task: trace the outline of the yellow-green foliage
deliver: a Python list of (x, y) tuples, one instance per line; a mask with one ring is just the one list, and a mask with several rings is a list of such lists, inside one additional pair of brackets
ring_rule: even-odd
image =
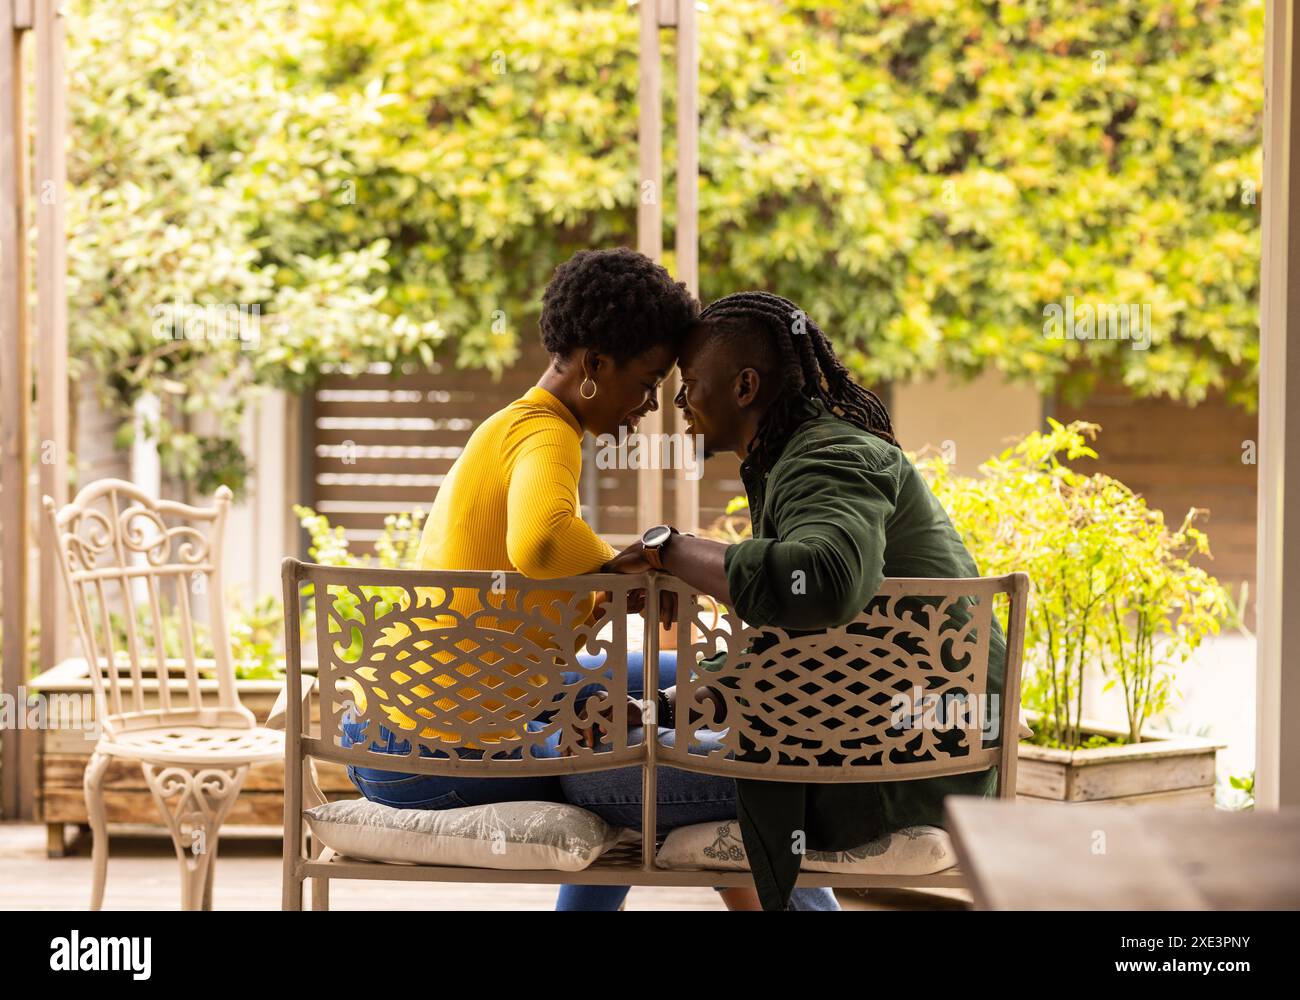
[[(310, 539), (308, 552), (310, 559), (324, 566), (369, 567), (388, 569), (413, 569), (418, 567), (417, 557), (425, 514), (419, 511), (386, 515), (384, 527), (375, 541), (373, 554), (355, 555), (350, 549), (343, 526), (331, 526), (327, 517), (306, 506), (295, 505), (292, 510)], [(347, 587), (334, 587), (330, 595), (341, 618), (356, 621), (365, 621), (358, 609), (359, 599), (376, 599), (374, 614), (381, 617), (408, 600), (408, 593), (400, 587), (359, 587), (359, 593)], [(303, 635), (311, 636), (315, 623), (315, 602), (309, 602), (303, 620)], [(312, 596), (314, 586), (306, 585), (301, 589), (304, 596)]]
[(1095, 663), (1123, 691), (1130, 741), (1138, 742), (1143, 725), (1168, 707), (1174, 671), (1229, 614), (1228, 595), (1213, 577), (1188, 558), (1209, 553), (1208, 538), (1192, 524), (1201, 511), (1190, 510), (1175, 529), (1166, 525), (1162, 512), (1148, 508), (1144, 499), (1110, 476), (1081, 473), (1066, 463), (1097, 456), (1088, 443), (1099, 428), (1095, 424), (1050, 422), (1050, 431), (1027, 435), (1011, 448), (982, 464), (977, 477), (956, 476), (942, 456), (918, 463), (985, 575), (1026, 571), (1033, 583), (1027, 622), (1025, 703), (1044, 715), (1038, 739), (1067, 747), (1081, 745), (1080, 719), (1085, 716), (1082, 679), (1085, 666)]
[[(227, 439), (251, 382), (305, 388), (328, 366), (445, 362), (503, 368), (532, 329), (541, 285), (574, 249), (634, 243), (637, 182), (637, 15), (621, 0), (74, 0), (69, 17), (72, 329), (77, 356), (110, 378), (115, 400), (125, 405), (144, 388), (169, 399), (160, 433), (171, 470), (239, 479), (239, 456), (192, 429), (191, 416), (216, 414)], [(1263, 39), (1263, 0), (894, 0), (725, 0), (700, 13), (700, 242), (703, 297), (759, 286), (790, 296), (813, 315), (864, 380), (901, 379), (943, 368), (969, 373), (989, 367), (1074, 392), (1104, 371), (1138, 392), (1197, 400), (1219, 385), (1249, 406), (1256, 374)], [(266, 319), (257, 348), (155, 340), (153, 308), (176, 300), (260, 304)], [(1047, 339), (1042, 309), (1069, 296), (1086, 303), (1151, 304), (1153, 345)], [(665, 213), (673, 221), (671, 150)]]

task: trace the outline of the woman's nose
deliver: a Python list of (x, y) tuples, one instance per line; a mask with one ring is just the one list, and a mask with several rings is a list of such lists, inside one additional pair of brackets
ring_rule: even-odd
[(651, 390), (650, 389), (648, 400), (649, 411), (657, 411), (659, 408), (659, 388), (657, 387)]

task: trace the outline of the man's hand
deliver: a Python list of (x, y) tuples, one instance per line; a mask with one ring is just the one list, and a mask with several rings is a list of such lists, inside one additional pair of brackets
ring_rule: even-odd
[[(577, 739), (578, 745), (585, 748), (596, 749), (609, 728), (598, 724), (593, 724), (580, 730)], [(628, 696), (627, 713), (627, 726), (629, 730), (643, 725), (643, 706), (640, 700)], [(613, 708), (607, 708), (597, 713), (599, 717), (612, 725)]]
[[(631, 575), (650, 572), (653, 568), (645, 558), (642, 543), (638, 540), (632, 543), (601, 567), (601, 572), (611, 572)], [(665, 628), (669, 627), (677, 620), (678, 606), (678, 595), (672, 591), (662, 591), (660, 595), (660, 604), (658, 618), (660, 625)], [(628, 612), (645, 614), (646, 592), (642, 587), (628, 592)], [(607, 598), (612, 599), (607, 591)]]
[(601, 568), (601, 572), (607, 572), (627, 574), (639, 574), (647, 572), (652, 569), (644, 554), (642, 543), (638, 539), (616, 555)]

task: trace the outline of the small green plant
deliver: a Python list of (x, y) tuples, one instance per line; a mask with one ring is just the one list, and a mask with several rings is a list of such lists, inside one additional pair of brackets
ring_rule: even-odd
[(1256, 773), (1252, 770), (1249, 774), (1238, 776), (1228, 776), (1228, 789), (1225, 793), (1220, 784), (1216, 797), (1220, 808), (1236, 811), (1253, 811), (1255, 806), (1254, 783)]
[(744, 496), (735, 496), (728, 502), (724, 514), (715, 520), (712, 525), (702, 533), (707, 537), (730, 543), (741, 541), (752, 537), (752, 527), (750, 521), (748, 499)]
[(1249, 581), (1243, 579), (1240, 583), (1236, 597), (1228, 592), (1228, 612), (1224, 622), (1224, 628), (1235, 630), (1248, 637), (1254, 636), (1246, 624), (1250, 599), (1250, 588)]
[(1173, 668), (1187, 660), (1206, 636), (1217, 632), (1230, 615), (1228, 594), (1212, 576), (1189, 560), (1209, 553), (1208, 538), (1193, 524), (1203, 511), (1191, 509), (1176, 528), (1166, 526), (1162, 512), (1148, 508), (1143, 498), (1109, 475), (1079, 473), (1066, 462), (1097, 456), (1088, 443), (1100, 428), (1096, 424), (1049, 421), (1050, 431), (1032, 433), (981, 466), (978, 477), (957, 476), (941, 455), (918, 462), (984, 574), (1027, 571), (1033, 584), (1027, 615), (1025, 702), (1042, 716), (1034, 741), (1066, 748), (1090, 746), (1082, 731), (1084, 670), (1092, 662), (1101, 667), (1107, 688), (1119, 685), (1123, 691), (1130, 742), (1140, 742), (1144, 724), (1167, 709), (1172, 692)]
[[(284, 675), (277, 664), (283, 614), (280, 599), (271, 594), (259, 599), (249, 611), (236, 602), (230, 617), (230, 648), (236, 679), (275, 679)], [(180, 614), (175, 609), (160, 613), (163, 653), (169, 659), (182, 659), (185, 653)], [(136, 635), (143, 656), (153, 656), (156, 646), (153, 615), (148, 607), (136, 607)], [(192, 625), (192, 639), (196, 660), (211, 660), (215, 654), (210, 628), (205, 623), (194, 621)], [(109, 618), (115, 649), (120, 655), (129, 649), (126, 617), (119, 612), (110, 612)]]
[[(184, 656), (184, 650), (179, 613), (173, 610), (163, 612), (160, 617), (163, 651), (166, 658), (180, 658)], [(153, 617), (150, 609), (144, 605), (135, 609), (135, 636), (143, 657), (155, 656), (156, 642)], [(129, 650), (129, 639), (126, 616), (119, 612), (110, 612), (109, 621), (113, 636), (113, 648), (121, 656)], [(209, 628), (201, 622), (193, 621), (192, 626), (194, 654), (197, 659), (211, 659), (214, 654)]]
[[(388, 569), (413, 568), (416, 564), (425, 513), (417, 511), (386, 516), (383, 529), (374, 544), (374, 553), (358, 556), (351, 552), (343, 527), (331, 525), (325, 516), (304, 505), (295, 505), (294, 512), (310, 538), (309, 555), (312, 560), (323, 565), (348, 567), (369, 566)], [(379, 598), (374, 614), (381, 618), (407, 599), (407, 591), (396, 587), (362, 587), (360, 596), (350, 588), (333, 588), (334, 607), (341, 621), (365, 621), (357, 608), (361, 599)], [(309, 602), (302, 620), (304, 633), (309, 635), (314, 626), (314, 602)], [(312, 596), (313, 588), (309, 585), (303, 588), (304, 595)]]
[(278, 665), (278, 654), (282, 644), (284, 614), (281, 600), (273, 595), (265, 595), (254, 603), (253, 609), (237, 611), (231, 630), (232, 655), (239, 679), (275, 679), (283, 675)]
[(417, 511), (386, 516), (383, 529), (374, 544), (374, 553), (357, 556), (351, 552), (343, 527), (331, 525), (327, 517), (304, 505), (295, 505), (293, 510), (310, 539), (308, 552), (311, 559), (321, 565), (346, 567), (369, 566), (391, 569), (413, 567), (416, 563), (425, 513)]

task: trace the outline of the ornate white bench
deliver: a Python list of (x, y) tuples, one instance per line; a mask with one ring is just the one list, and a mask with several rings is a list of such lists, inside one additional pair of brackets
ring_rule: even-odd
[[(887, 580), (865, 612), (847, 626), (806, 636), (750, 626), (729, 615), (717, 626), (706, 625), (699, 594), (669, 575), (596, 575), (541, 581), (501, 572), (453, 572), (336, 568), (284, 560), (288, 679), (285, 721), (286, 774), (283, 906), (302, 909), (304, 879), (313, 879), (312, 908), (327, 909), (330, 879), (712, 886), (750, 885), (735, 823), (672, 832), (666, 842), (624, 831), (616, 839), (596, 816), (574, 807), (515, 803), (437, 812), (326, 802), (313, 778), (315, 759), (397, 772), (486, 777), (557, 775), (639, 765), (644, 787), (642, 830), (656, 831), (656, 765), (740, 778), (806, 782), (899, 781), (998, 768), (998, 796), (1014, 798), (1017, 738), (1001, 739), (1008, 717), (1017, 728), (1027, 577)], [(963, 886), (942, 830), (918, 828), (842, 857), (805, 855), (798, 885), (860, 888)], [(675, 741), (647, 740), (638, 726), (629, 731), (626, 663), (629, 627), (644, 628), (646, 707), (659, 687), (678, 685)], [(663, 591), (675, 591), (679, 602), (676, 679), (658, 677), (659, 629), (627, 615), (636, 590), (655, 608)], [(1008, 603), (1005, 689), (990, 732), (981, 733), (988, 690), (989, 639), (998, 595)], [(301, 673), (300, 603), (307, 587), (315, 610), (320, 729), (309, 733), (304, 705), (312, 682)], [(609, 594), (604, 631), (586, 622), (579, 606), (584, 593)], [(370, 750), (381, 725), (410, 747), (408, 756)], [(968, 710), (945, 715), (943, 703), (900, 702), (921, 692), (954, 699)], [(727, 705), (720, 721), (695, 693), (708, 685)], [(344, 721), (365, 725), (365, 739), (351, 746), (342, 738)], [(600, 720), (607, 736), (593, 749), (580, 734)], [(726, 649), (720, 670), (696, 669), (700, 659)], [(598, 668), (583, 667), (573, 649), (605, 657)], [(454, 595), (462, 610), (469, 599), (485, 610), (460, 615), (448, 606)], [(476, 760), (455, 753), (456, 746), (485, 748)], [(595, 682), (604, 688), (579, 705), (578, 693)], [(565, 593), (542, 607), (534, 596), (540, 591)], [(554, 826), (582, 816), (581, 833)], [(697, 857), (699, 843), (713, 833), (714, 848)]]

